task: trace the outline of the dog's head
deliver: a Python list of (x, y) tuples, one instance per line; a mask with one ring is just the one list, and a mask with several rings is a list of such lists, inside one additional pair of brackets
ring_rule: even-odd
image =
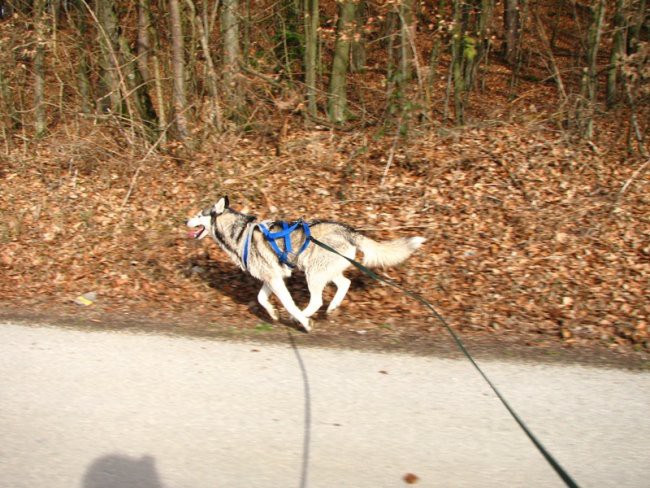
[(227, 196), (225, 196), (212, 206), (206, 208), (187, 221), (186, 225), (191, 229), (188, 233), (188, 237), (197, 240), (204, 238), (212, 233), (212, 228), (217, 217), (225, 212), (229, 207), (229, 201)]

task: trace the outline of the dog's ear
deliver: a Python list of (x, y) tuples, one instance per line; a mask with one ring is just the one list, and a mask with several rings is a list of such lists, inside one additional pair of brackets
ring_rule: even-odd
[(229, 208), (229, 201), (227, 196), (224, 196), (215, 204), (212, 211), (218, 215), (222, 213), (228, 208)]

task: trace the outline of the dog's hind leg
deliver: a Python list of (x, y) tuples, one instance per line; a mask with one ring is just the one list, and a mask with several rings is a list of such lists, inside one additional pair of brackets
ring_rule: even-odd
[(351, 283), (351, 281), (342, 274), (341, 274), (332, 279), (332, 280), (337, 287), (337, 290), (334, 296), (327, 309), (327, 313), (331, 313), (333, 311), (338, 308), (345, 296), (346, 295)]
[(329, 280), (322, 274), (309, 274), (307, 277), (307, 282), (310, 295), (310, 300), (308, 306), (303, 310), (303, 314), (307, 317), (310, 317), (316, 313), (321, 307), (323, 303), (322, 294), (325, 286)]
[(272, 291), (279, 299), (284, 307), (303, 327), (305, 331), (309, 332), (311, 328), (309, 324), (309, 320), (296, 305), (282, 278), (278, 277), (273, 279), (268, 283)]
[(278, 321), (279, 317), (278, 313), (274, 306), (270, 303), (269, 298), (272, 292), (271, 287), (265, 282), (263, 286), (257, 296), (258, 301), (263, 307), (274, 321)]

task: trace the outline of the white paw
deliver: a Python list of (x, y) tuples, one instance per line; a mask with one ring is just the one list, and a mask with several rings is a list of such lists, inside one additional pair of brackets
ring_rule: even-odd
[(299, 317), (294, 316), (294, 319), (299, 322), (305, 331), (308, 332), (311, 330), (310, 321), (308, 318), (303, 315)]
[(329, 306), (326, 311), (326, 314), (330, 315), (331, 314), (332, 314), (338, 310), (338, 306)]
[(311, 331), (310, 321), (308, 320), (307, 320), (303, 323), (301, 320), (301, 324), (305, 332), (307, 332), (307, 333)]
[(304, 317), (309, 318), (313, 316), (317, 311), (318, 310), (312, 311), (311, 311), (307, 309), (306, 308), (303, 312)]

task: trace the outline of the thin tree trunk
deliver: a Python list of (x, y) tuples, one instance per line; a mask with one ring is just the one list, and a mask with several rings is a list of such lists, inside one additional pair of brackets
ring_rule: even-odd
[(16, 124), (14, 119), (15, 115), (15, 109), (11, 97), (8, 83), (4, 75), (4, 69), (2, 65), (0, 65), (0, 122), (2, 125), (2, 133), (5, 143), (5, 149), (7, 154), (9, 153), (12, 147), (12, 143), (11, 134)]
[(239, 5), (239, 0), (223, 0), (222, 5), (221, 25), (223, 38), (223, 81), (225, 90), (226, 99), (229, 105), (228, 109), (230, 113), (237, 115), (241, 107), (240, 97), (238, 92), (237, 81), (240, 70), (241, 53), (239, 35), (239, 21), (238, 17)]
[(123, 100), (121, 96), (121, 88), (120, 63), (118, 59), (118, 29), (116, 17), (114, 11), (115, 6), (113, 0), (95, 0), (96, 20), (98, 24), (100, 52), (100, 76), (102, 89), (98, 103), (100, 112), (107, 112), (120, 115), (123, 111)]
[(357, 3), (353, 0), (343, 0), (339, 7), (339, 17), (337, 27), (337, 32), (329, 88), (328, 114), (331, 121), (337, 123), (343, 123), (347, 118), (347, 76), (349, 64), (349, 57), (351, 41), (354, 30), (354, 20)]
[(45, 82), (45, 39), (47, 28), (46, 26), (47, 18), (45, 10), (45, 0), (36, 0), (34, 3), (34, 17), (36, 37), (36, 48), (34, 60), (34, 111), (35, 137), (41, 137), (45, 134), (47, 127), (45, 109), (45, 98), (44, 94)]
[(131, 113), (131, 118), (136, 118), (141, 125), (145, 139), (149, 139), (151, 135), (150, 130), (155, 127), (156, 115), (151, 99), (149, 96), (146, 83), (141, 73), (138, 68), (137, 59), (132, 50), (127, 39), (120, 33), (118, 37), (120, 57), (123, 61), (122, 69), (124, 74), (127, 92), (123, 94), (125, 99), (130, 101), (130, 106), (134, 108), (135, 113)]
[(642, 29), (645, 24), (648, 13), (646, 8), (647, 4), (647, 0), (640, 0), (637, 12), (634, 16), (634, 21), (630, 23), (627, 54), (631, 54), (636, 51), (638, 42), (640, 41), (640, 36)]
[(363, 30), (366, 23), (366, 0), (360, 0), (355, 13), (355, 31), (353, 37), (351, 46), (350, 67), (350, 71), (354, 73), (359, 73), (365, 71), (367, 56), (365, 43), (365, 39), (363, 34)]
[(252, 0), (244, 0), (243, 7), (242, 6), (243, 12), (240, 17), (244, 19), (240, 42), (242, 55), (241, 63), (248, 68), (249, 62), (249, 58), (251, 47), (251, 32), (254, 26), (255, 22), (253, 19), (252, 8)]
[(608, 109), (613, 107), (617, 100), (618, 96), (618, 74), (620, 67), (620, 63), (621, 59), (624, 54), (625, 40), (625, 21), (624, 12), (625, 0), (617, 0), (616, 3), (614, 18), (614, 30), (610, 60), (610, 65), (608, 69), (608, 73), (606, 93), (606, 101)]
[(77, 87), (80, 99), (81, 112), (85, 114), (90, 114), (93, 110), (92, 101), (92, 86), (90, 80), (91, 63), (88, 55), (87, 40), (88, 25), (86, 13), (83, 5), (77, 5), (66, 7), (67, 19), (68, 23), (74, 27), (75, 31), (76, 43), (75, 50), (77, 55), (76, 74)]
[[(190, 16), (195, 24), (199, 34), (199, 38), (206, 64), (206, 79), (209, 97), (210, 97), (210, 112), (209, 117), (210, 123), (214, 125), (218, 131), (222, 131), (222, 114), (219, 99), (217, 76), (216, 71), (210, 50), (209, 43), (207, 19), (207, 15), (197, 16), (195, 6), (192, 0), (185, 0), (190, 10)], [(204, 10), (203, 14), (207, 13)]]
[(518, 84), (523, 66), (523, 51), (522, 47), (524, 39), (522, 26), (526, 23), (528, 15), (529, 0), (516, 0), (517, 4), (516, 17), (517, 21), (516, 23), (517, 27), (514, 42), (512, 57), (513, 64), (512, 69), (512, 74), (510, 82), (510, 96), (514, 96), (515, 90)]
[(386, 30), (383, 37), (387, 40), (387, 59), (386, 63), (387, 67), (386, 74), (387, 84), (386, 88), (388, 103), (388, 109), (390, 109), (396, 78), (397, 52), (396, 43), (395, 41), (397, 36), (396, 31), (399, 20), (399, 17), (395, 9), (391, 9), (387, 14), (386, 23)]
[[(635, 137), (641, 156), (648, 157), (648, 153), (645, 147), (644, 137), (639, 125), (637, 113), (638, 111), (634, 98), (632, 94), (627, 80), (624, 80), (624, 87), (626, 94), (626, 98), (630, 111), (630, 132), (634, 132)], [(631, 149), (631, 144), (629, 140), (631, 135), (628, 136), (628, 148)]]
[[(477, 73), (482, 62), (487, 66), (489, 60), (490, 40), (490, 25), (492, 18), (494, 7), (494, 0), (480, 0), (480, 10), (478, 14), (478, 27), (477, 32), (478, 36), (476, 60), (472, 65), (472, 69), (470, 75), (470, 85), (474, 85)], [(482, 77), (481, 80), (481, 86), (482, 86), (486, 78)]]
[(454, 0), (454, 25), (452, 41), (452, 61), (451, 67), (453, 79), (455, 118), (456, 125), (460, 126), (464, 124), (464, 105), (463, 94), (465, 89), (464, 85), (463, 66), (463, 33), (464, 31), (462, 18), (463, 0)]
[(305, 42), (304, 58), (305, 68), (305, 78), (307, 105), (308, 114), (313, 117), (317, 117), (317, 80), (318, 48), (319, 36), (318, 32), (319, 24), (319, 0), (304, 0), (304, 20)]
[(173, 86), (173, 100), (175, 123), (179, 139), (184, 141), (188, 138), (189, 134), (188, 124), (186, 112), (187, 108), (187, 102), (185, 88), (185, 74), (184, 45), (180, 7), (178, 0), (169, 0), (170, 19), (172, 42), (172, 56)]
[(540, 18), (539, 15), (535, 14), (535, 20), (539, 35), (548, 54), (550, 66), (550, 70), (555, 80), (561, 100), (564, 103), (567, 99), (567, 95), (561, 75), (560, 71), (555, 58), (552, 47), (545, 30), (543, 23)]
[(149, 82), (151, 78), (149, 66), (149, 57), (151, 50), (150, 33), (151, 23), (150, 0), (138, 0), (138, 37), (136, 53), (137, 53), (138, 68), (145, 84)]
[(587, 97), (587, 116), (584, 122), (583, 129), (583, 136), (587, 139), (591, 139), (593, 135), (593, 115), (596, 103), (597, 87), (597, 58), (601, 35), (605, 11), (605, 0), (597, 0), (596, 4), (592, 7), (593, 17), (588, 36), (587, 67), (586, 79)]
[(512, 66), (515, 65), (517, 58), (517, 47), (521, 24), (519, 6), (519, 0), (505, 0), (504, 7), (504, 26), (505, 30), (504, 55), (505, 60)]
[(161, 144), (165, 144), (167, 141), (167, 131), (168, 127), (167, 116), (167, 109), (165, 104), (165, 100), (163, 87), (161, 70), (159, 57), (157, 53), (158, 49), (156, 48), (152, 54), (151, 59), (153, 67), (153, 72), (155, 91), (155, 96), (157, 104), (158, 126), (158, 130)]
[(399, 51), (400, 55), (400, 73), (399, 77), (401, 83), (406, 83), (412, 79), (415, 52), (414, 54), (412, 47), (415, 37), (415, 24), (413, 8), (413, 0), (400, 0), (398, 10), (400, 22), (400, 47)]

